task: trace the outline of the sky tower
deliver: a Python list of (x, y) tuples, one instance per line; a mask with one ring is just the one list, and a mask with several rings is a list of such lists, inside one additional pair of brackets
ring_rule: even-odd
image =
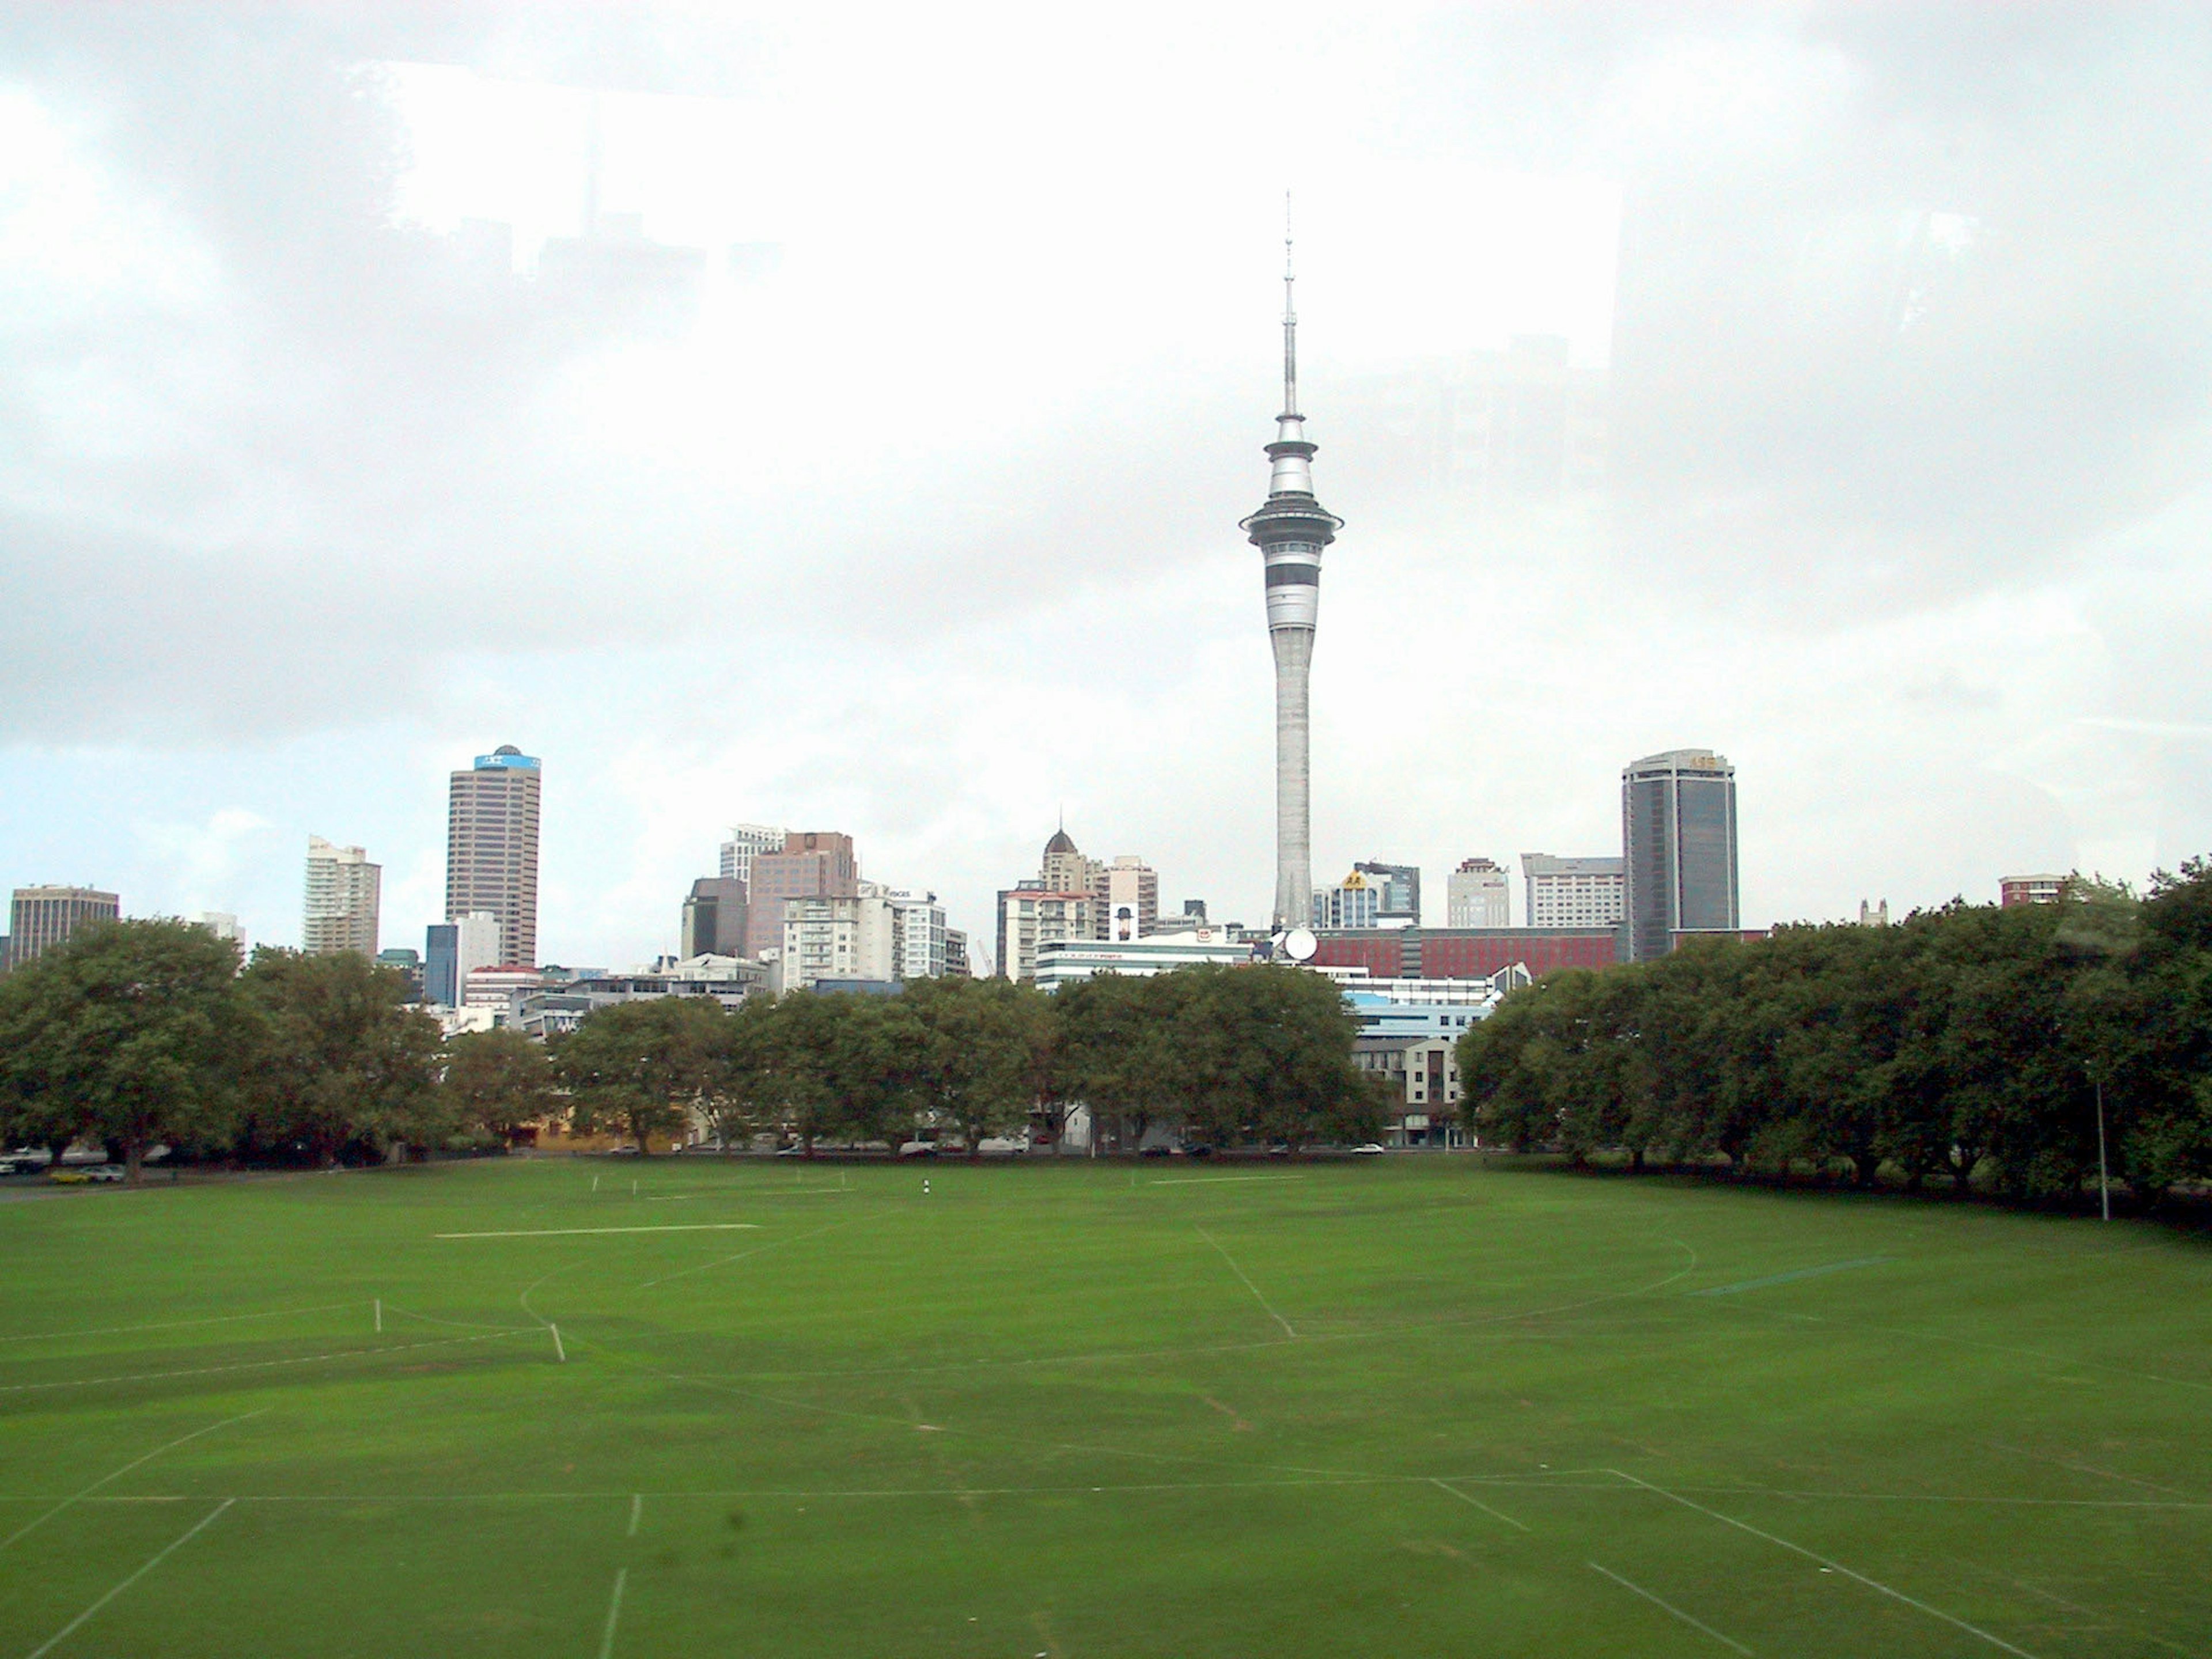
[(1273, 463), (1268, 494), (1263, 507), (1239, 524), (1263, 554), (1266, 605), (1276, 675), (1277, 874), (1272, 925), (1277, 930), (1311, 925), (1311, 894), (1309, 674), (1316, 629), (1321, 556), (1343, 524), (1317, 503), (1310, 465), (1317, 447), (1305, 438), (1297, 397), (1294, 289), (1286, 202), (1284, 339), (1285, 395), (1276, 439), (1264, 447)]

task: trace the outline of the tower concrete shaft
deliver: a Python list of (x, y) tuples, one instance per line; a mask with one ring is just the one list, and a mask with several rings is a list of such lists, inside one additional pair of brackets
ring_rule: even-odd
[(1262, 507), (1239, 525), (1262, 553), (1265, 599), (1276, 677), (1277, 806), (1277, 876), (1272, 921), (1276, 930), (1310, 925), (1312, 897), (1310, 833), (1310, 671), (1316, 632), (1321, 557), (1343, 523), (1322, 507), (1315, 496), (1310, 463), (1317, 447), (1305, 437), (1297, 396), (1293, 287), (1285, 236), (1285, 400), (1276, 439), (1265, 447), (1272, 465), (1268, 495)]

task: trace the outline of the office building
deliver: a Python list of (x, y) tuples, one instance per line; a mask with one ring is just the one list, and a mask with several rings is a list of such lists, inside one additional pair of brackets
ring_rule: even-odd
[(433, 924), (427, 929), (423, 974), (423, 993), (426, 1002), (437, 1006), (461, 1007), (469, 973), (500, 964), (501, 928), (497, 916), (480, 911), (442, 924)]
[(1125, 977), (1149, 977), (1191, 965), (1249, 963), (1254, 948), (1223, 928), (1202, 927), (1133, 940), (1068, 939), (1047, 942), (1038, 947), (1034, 979), (1042, 990), (1054, 991), (1105, 972)]
[(1625, 905), (1628, 959), (1639, 962), (1666, 955), (1685, 933), (1741, 933), (1735, 769), (1724, 758), (1709, 750), (1689, 749), (1648, 756), (1624, 769), (1622, 785), (1623, 837), (1626, 857)]
[(1338, 887), (1316, 890), (1313, 896), (1312, 925), (1318, 929), (1370, 929), (1378, 927), (1381, 890), (1356, 867)]
[(1534, 927), (1599, 927), (1620, 926), (1626, 915), (1625, 866), (1622, 858), (1607, 856), (1558, 857), (1545, 854), (1523, 854), (1525, 925)]
[(730, 828), (729, 837), (720, 846), (720, 876), (724, 878), (750, 882), (752, 860), (760, 854), (781, 851), (790, 832), (782, 828), (753, 824), (736, 824)]
[(2000, 883), (2000, 904), (2003, 908), (2024, 905), (2055, 903), (2063, 896), (2071, 877), (2065, 875), (2047, 873), (2003, 878)]
[(318, 836), (310, 836), (307, 859), (302, 948), (308, 956), (323, 956), (352, 952), (373, 957), (378, 953), (380, 866), (368, 860), (363, 848), (338, 846)]
[[(746, 880), (737, 876), (696, 879), (682, 907), (680, 956), (686, 958), (706, 955), (744, 957), (748, 932), (748, 887)], [(727, 863), (728, 845), (723, 848)]]
[(423, 1000), (426, 979), (423, 959), (410, 947), (392, 947), (380, 951), (374, 958), (378, 965), (398, 972), (407, 981), (409, 1000), (418, 1003)]
[(1371, 861), (1354, 864), (1354, 871), (1366, 878), (1370, 886), (1376, 890), (1377, 926), (1419, 926), (1421, 916), (1420, 874), (1419, 868)]
[(970, 978), (975, 976), (969, 948), (969, 937), (964, 930), (948, 927), (945, 931), (945, 977)]
[(1452, 928), (1501, 928), (1510, 926), (1510, 880), (1506, 869), (1486, 857), (1474, 857), (1463, 860), (1448, 878), (1447, 896), (1448, 926)]
[(471, 768), (451, 774), (446, 908), (448, 921), (479, 912), (497, 917), (500, 933), (499, 963), (526, 969), (537, 963), (537, 915), (542, 775), (540, 762), (510, 745), (501, 745), (491, 754), (477, 757)]
[(745, 947), (741, 955), (757, 960), (765, 951), (781, 947), (786, 902), (799, 897), (856, 897), (859, 893), (859, 866), (852, 836), (839, 832), (787, 832), (781, 847), (771, 852), (755, 852), (750, 858)]
[(1049, 890), (1098, 894), (1104, 866), (1102, 863), (1082, 854), (1062, 825), (1046, 843), (1041, 860), (1038, 884)]
[(1310, 672), (1317, 623), (1318, 586), (1322, 553), (1344, 524), (1321, 507), (1315, 494), (1310, 463), (1317, 447), (1305, 436), (1297, 395), (1294, 290), (1286, 234), (1284, 331), (1284, 402), (1275, 440), (1264, 447), (1271, 460), (1270, 488), (1263, 507), (1239, 524), (1263, 555), (1265, 601), (1275, 672), (1277, 836), (1273, 928), (1304, 927), (1311, 918)]
[(1134, 855), (1119, 855), (1111, 864), (1100, 867), (1093, 890), (1097, 897), (1102, 938), (1115, 941), (1130, 941), (1150, 936), (1160, 931), (1158, 873)]
[(70, 938), (77, 931), (90, 925), (119, 920), (119, 898), (115, 894), (83, 887), (39, 885), (13, 890), (6, 967), (22, 966)]
[(1495, 980), (1518, 969), (1533, 980), (1562, 969), (1607, 967), (1620, 959), (1621, 929), (1616, 925), (1599, 927), (1520, 927), (1457, 929), (1364, 928), (1320, 933), (1311, 965), (1315, 969), (1363, 972), (1375, 980)]

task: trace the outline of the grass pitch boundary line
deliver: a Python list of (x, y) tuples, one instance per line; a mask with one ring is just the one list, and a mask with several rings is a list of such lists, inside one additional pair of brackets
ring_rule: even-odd
[(70, 1340), (74, 1338), (190, 1328), (213, 1324), (277, 1318), (356, 1308), (365, 1304), (366, 1299), (313, 1307), (120, 1327), (63, 1332), (0, 1335), (0, 1343)]
[(1190, 1184), (1217, 1184), (1232, 1182), (1281, 1182), (1304, 1180), (1303, 1176), (1285, 1175), (1267, 1175), (1155, 1179), (1144, 1183), (1149, 1187), (1175, 1186)]
[(1269, 1316), (1283, 1328), (1287, 1338), (1293, 1341), (1297, 1340), (1297, 1333), (1289, 1322), (1280, 1315), (1230, 1253), (1201, 1226), (1194, 1224), (1194, 1231), (1218, 1253)]
[(195, 1376), (253, 1370), (287, 1367), (498, 1340), (515, 1334), (535, 1334), (526, 1328), (512, 1328), (488, 1334), (334, 1352), (330, 1353), (167, 1371), (4, 1385), (0, 1385), (0, 1393), (40, 1391)]
[(1811, 1560), (1887, 1596), (1969, 1634), (2020, 1659), (2039, 1659), (2037, 1656), (1954, 1615), (1847, 1567), (1838, 1561), (1616, 1468), (1608, 1472), (1623, 1480)]
[(1595, 1561), (1588, 1561), (1586, 1565), (1635, 1595), (1650, 1602), (1681, 1622), (1749, 1659), (1755, 1659), (1754, 1650), (1724, 1635), (1686, 1613)]
[(106, 1605), (153, 1571), (176, 1551), (210, 1525), (233, 1505), (235, 1500), (226, 1498), (217, 1504), (216, 1508), (94, 1602), (53, 1636), (27, 1656), (25, 1659), (41, 1659), (104, 1608)]
[(531, 1230), (503, 1230), (434, 1234), (432, 1237), (441, 1240), (489, 1238), (513, 1238), (610, 1234), (628, 1234), (714, 1231), (758, 1230), (760, 1224), (736, 1223), (671, 1224), (663, 1224)]
[(613, 1652), (627, 1576), (627, 1566), (618, 1569), (615, 1579), (599, 1651), (599, 1659), (611, 1659)]
[(89, 1498), (101, 1487), (171, 1450), (217, 1430), (266, 1413), (266, 1407), (204, 1426), (146, 1453), (97, 1480), (17, 1529), (0, 1542), (1, 1552), (70, 1507)]
[(1431, 1477), (1430, 1483), (1473, 1507), (1525, 1533), (1532, 1530), (1527, 1524), (1467, 1494), (1441, 1478)]

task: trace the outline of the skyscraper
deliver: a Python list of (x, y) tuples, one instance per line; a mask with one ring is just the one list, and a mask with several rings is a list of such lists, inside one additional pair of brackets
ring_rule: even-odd
[(1133, 941), (1158, 932), (1158, 878), (1139, 856), (1119, 854), (1110, 865), (1100, 866), (1094, 884), (1101, 938), (1115, 941)]
[(13, 890), (9, 942), (4, 967), (21, 966), (70, 938), (79, 928), (101, 921), (112, 921), (119, 917), (119, 900), (116, 894), (85, 888), (64, 886), (33, 886)]
[(750, 884), (752, 860), (760, 854), (781, 852), (789, 833), (782, 828), (743, 823), (731, 826), (730, 838), (720, 845), (720, 875), (724, 879), (734, 878)]
[(307, 858), (302, 947), (308, 955), (325, 956), (350, 951), (373, 957), (378, 954), (380, 866), (368, 860), (363, 848), (338, 846), (320, 836), (310, 835)]
[(1624, 859), (1613, 856), (1563, 857), (1533, 853), (1522, 854), (1525, 884), (1524, 923), (1530, 927), (1580, 927), (1620, 926), (1626, 915)]
[(745, 880), (733, 876), (696, 879), (682, 907), (680, 956), (686, 958), (703, 954), (744, 955), (747, 930), (748, 888)]
[(450, 921), (484, 911), (498, 918), (501, 966), (536, 966), (538, 876), (542, 773), (539, 761), (509, 744), (476, 758), (471, 769), (451, 773), (446, 914)]
[(1706, 750), (1679, 750), (1647, 757), (1626, 768), (1622, 777), (1626, 925), (1629, 960), (1646, 961), (1668, 953), (1677, 933), (1740, 929), (1735, 769), (1723, 757)]
[(859, 896), (858, 861), (852, 836), (839, 832), (788, 832), (778, 850), (754, 853), (750, 864), (744, 956), (758, 961), (763, 951), (782, 947), (787, 902), (799, 897), (854, 897)]
[(1378, 922), (1385, 926), (1401, 923), (1418, 927), (1421, 920), (1420, 872), (1418, 867), (1370, 861), (1354, 864), (1354, 871), (1368, 878), (1370, 884), (1378, 890), (1376, 913)]
[(1464, 860), (1448, 878), (1447, 892), (1448, 926), (1452, 928), (1502, 928), (1510, 926), (1509, 878), (1505, 869), (1489, 858), (1478, 856)]
[(1285, 400), (1275, 440), (1265, 447), (1273, 464), (1268, 495), (1262, 507), (1239, 524), (1263, 555), (1266, 605), (1276, 675), (1277, 866), (1273, 922), (1277, 929), (1304, 926), (1311, 918), (1310, 799), (1309, 675), (1317, 619), (1318, 586), (1322, 554), (1342, 526), (1316, 499), (1310, 464), (1317, 447), (1304, 436), (1296, 387), (1294, 289), (1285, 234)]

